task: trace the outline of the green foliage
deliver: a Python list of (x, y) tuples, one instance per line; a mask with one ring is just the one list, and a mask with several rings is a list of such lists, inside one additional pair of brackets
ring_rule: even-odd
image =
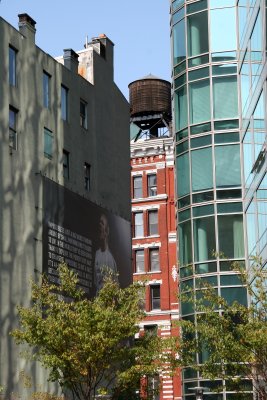
[[(251, 381), (255, 390), (262, 399), (267, 399), (267, 310), (266, 273), (259, 260), (254, 260), (254, 264), (248, 272), (239, 267), (236, 262), (233, 266), (235, 272), (239, 274), (250, 295), (250, 303), (248, 307), (235, 302), (230, 304), (223, 298), (217, 295), (213, 288), (204, 282), (201, 289), (201, 299), (196, 301), (193, 291), (181, 296), (182, 301), (191, 302), (197, 311), (195, 321), (184, 320), (180, 322), (182, 334), (180, 340), (178, 352), (180, 357), (179, 361), (180, 367), (189, 367), (200, 371), (202, 377), (211, 379), (222, 378), (227, 382), (228, 390), (235, 390), (243, 393), (252, 389)], [(200, 359), (195, 358), (197, 353)]]
[(134, 393), (133, 388), (138, 388), (141, 377), (157, 373), (165, 359), (174, 364), (174, 357), (172, 352), (167, 354), (163, 351), (172, 344), (155, 337), (145, 336), (136, 341), (132, 340), (139, 329), (137, 325), (144, 316), (144, 312), (140, 309), (140, 291), (143, 285), (134, 284), (125, 289), (121, 289), (111, 277), (107, 277), (104, 286), (95, 299), (89, 301), (85, 296), (83, 291), (77, 288), (78, 278), (64, 263), (59, 269), (60, 285), (51, 284), (44, 276), (40, 285), (32, 282), (32, 304), (30, 308), (18, 307), (20, 322), (20, 328), (15, 330), (11, 333), (18, 344), (27, 343), (32, 349), (35, 359), (40, 361), (50, 372), (49, 379), (60, 384), (65, 393), (71, 393), (73, 398), (83, 400), (91, 399), (98, 395), (110, 395), (112, 399), (122, 398), (127, 393), (130, 400), (129, 392)]
[(30, 400), (64, 400), (64, 397), (60, 396), (56, 396), (48, 393), (40, 392), (36, 392), (31, 395)]

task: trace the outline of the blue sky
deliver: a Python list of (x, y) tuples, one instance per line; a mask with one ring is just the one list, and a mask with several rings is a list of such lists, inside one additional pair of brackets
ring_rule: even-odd
[(115, 43), (115, 82), (128, 99), (128, 83), (151, 73), (163, 79), (170, 80), (170, 40), (169, 17), (169, 0), (40, 0), (0, 0), (0, 15), (15, 27), (19, 27), (17, 14), (27, 12), (37, 23), (36, 44), (46, 52), (53, 56), (61, 55), (64, 48), (82, 49), (87, 35), (89, 39), (104, 33)]

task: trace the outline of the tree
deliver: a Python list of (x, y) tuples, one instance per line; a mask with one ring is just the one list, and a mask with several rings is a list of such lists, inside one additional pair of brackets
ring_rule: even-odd
[(50, 372), (49, 379), (60, 384), (65, 394), (67, 391), (73, 398), (81, 400), (93, 399), (97, 395), (110, 395), (112, 399), (134, 398), (135, 393), (134, 389), (139, 387), (140, 380), (144, 375), (151, 376), (158, 373), (165, 361), (170, 362), (170, 368), (175, 362), (174, 352), (166, 352), (166, 347), (172, 345), (167, 341), (145, 335), (137, 341), (133, 339), (139, 329), (138, 324), (145, 314), (140, 307), (140, 290), (144, 290), (141, 284), (134, 284), (125, 289), (121, 289), (118, 284), (110, 277), (106, 277), (105, 283), (98, 296), (92, 300), (87, 299), (82, 290), (78, 288), (78, 279), (76, 274), (63, 264), (59, 269), (60, 285), (51, 284), (46, 277), (42, 277), (41, 284), (32, 283), (32, 304), (30, 308), (18, 307), (20, 327), (11, 333), (18, 344), (25, 343), (31, 347), (35, 359), (41, 362), (44, 367), (49, 368)]
[[(267, 310), (266, 271), (262, 267), (261, 261), (254, 259), (254, 264), (248, 272), (243, 270), (235, 263), (233, 267), (248, 290), (250, 301), (249, 306), (243, 305), (237, 302), (228, 303), (224, 298), (217, 295), (213, 288), (206, 284), (202, 284), (200, 300), (196, 300), (192, 291), (181, 297), (183, 301), (193, 302), (196, 312), (196, 321), (181, 321), (180, 326), (182, 331), (178, 352), (180, 357), (179, 361), (180, 367), (189, 367), (200, 371), (202, 376), (209, 379), (222, 378), (230, 390), (235, 390), (244, 394), (252, 389), (251, 384), (261, 400), (267, 399)], [(196, 353), (201, 356), (197, 363)]]

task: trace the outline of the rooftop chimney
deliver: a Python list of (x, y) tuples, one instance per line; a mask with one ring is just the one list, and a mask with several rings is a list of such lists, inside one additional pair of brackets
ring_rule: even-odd
[(64, 53), (63, 57), (64, 61), (64, 66), (73, 72), (78, 73), (78, 55), (74, 50), (70, 49), (63, 49)]
[(36, 31), (35, 26), (36, 22), (26, 13), (24, 13), (18, 15), (19, 19), (19, 29), (20, 33), (29, 39), (31, 39), (34, 43), (35, 41), (35, 35)]

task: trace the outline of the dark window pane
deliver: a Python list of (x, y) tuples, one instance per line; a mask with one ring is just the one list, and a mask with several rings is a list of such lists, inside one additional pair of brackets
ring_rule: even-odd
[(190, 196), (185, 196), (187, 197), (184, 197), (178, 200), (178, 207), (181, 208), (185, 207), (189, 205), (190, 205)]
[(189, 173), (189, 157), (188, 153), (186, 153), (176, 158), (176, 174), (177, 180), (176, 178), (177, 187), (177, 191), (178, 197), (182, 197), (190, 192)]
[(186, 80), (186, 74), (184, 74), (175, 79), (174, 84), (175, 89), (176, 89), (184, 84), (185, 84)]
[(178, 213), (178, 221), (181, 222), (182, 222), (190, 218), (190, 209), (188, 209), (184, 211)]
[(66, 121), (67, 121), (68, 117), (68, 89), (66, 87), (62, 86), (61, 87), (61, 118)]
[(219, 250), (225, 257), (236, 258), (240, 258), (244, 257), (244, 246), (243, 219), (242, 215), (226, 215), (222, 216), (218, 216), (218, 221), (219, 243)]
[(202, 288), (210, 286), (214, 286), (212, 287), (218, 286), (218, 282), (217, 277), (216, 275), (212, 276), (207, 276), (200, 278), (196, 278), (196, 288)]
[(208, 135), (200, 137), (193, 139), (191, 139), (191, 148), (195, 148), (205, 146), (210, 145), (212, 141), (211, 135)]
[(156, 309), (160, 309), (160, 285), (155, 285), (150, 287), (151, 299), (151, 308), (152, 310)]
[(229, 213), (242, 212), (242, 203), (218, 203), (217, 206), (217, 212), (220, 213)]
[(180, 89), (175, 91), (174, 97), (175, 117), (175, 129), (176, 131), (180, 130), (184, 128), (188, 125), (187, 108), (187, 90), (186, 86), (184, 86)]
[(191, 222), (189, 219), (189, 221), (179, 224), (179, 236), (178, 234), (179, 240), (179, 255), (180, 265), (186, 265), (191, 263), (192, 261), (192, 249), (191, 228)]
[(199, 218), (194, 220), (194, 241), (195, 257), (195, 261), (203, 261), (215, 258), (216, 245), (215, 236), (215, 224), (214, 217), (208, 217), (204, 218)]
[(189, 71), (189, 81), (200, 79), (209, 76), (209, 67), (204, 67), (206, 68), (202, 68), (191, 71)]
[(194, 67), (199, 65), (206, 64), (209, 62), (209, 55), (207, 55), (209, 54), (197, 57), (192, 58), (188, 60), (188, 67), (191, 68), (189, 67)]
[(185, 61), (181, 63), (175, 67), (174, 68), (174, 76), (178, 75), (179, 74), (185, 70), (186, 68), (186, 63)]
[(193, 210), (193, 217), (198, 217), (207, 215), (212, 214), (214, 214), (214, 205), (204, 205), (206, 206), (194, 207)]
[(63, 176), (65, 179), (69, 179), (69, 152), (68, 152), (65, 150), (63, 150)]
[[(193, 304), (190, 302), (181, 302), (181, 309), (182, 315), (191, 314), (194, 312)], [(196, 385), (195, 384), (193, 381), (192, 386), (192, 387)]]
[(188, 140), (185, 141), (176, 146), (176, 153), (177, 155), (184, 152), (188, 150)]
[(156, 325), (144, 325), (144, 331), (146, 335), (153, 336), (157, 336), (157, 334), (158, 326)]
[(207, 8), (207, 0), (201, 0), (192, 4), (188, 4), (187, 7), (187, 14), (192, 13), (203, 10), (203, 9)]
[(91, 168), (90, 164), (86, 163), (84, 165), (84, 186), (86, 191), (88, 191), (90, 190), (91, 182)]
[(215, 144), (226, 143), (239, 142), (239, 133), (237, 132), (233, 132), (231, 133), (227, 133), (215, 134), (214, 136)]
[(87, 129), (87, 103), (85, 101), (81, 100), (80, 101), (80, 124), (83, 128)]
[(17, 85), (16, 84), (16, 53), (17, 53), (15, 49), (11, 47), (9, 47), (9, 84), (13, 86)]
[(189, 266), (185, 267), (181, 267), (179, 270), (180, 278), (183, 278), (188, 277), (193, 275), (193, 266)]
[(184, 379), (196, 378), (197, 377), (197, 373), (194, 369), (190, 368), (187, 368), (183, 370), (183, 373)]
[(17, 116), (18, 112), (15, 108), (11, 107), (9, 109), (9, 147), (15, 150), (17, 149)]
[(217, 199), (222, 200), (227, 199), (242, 198), (242, 193), (241, 189), (234, 189), (232, 190), (218, 190), (217, 193)]
[(184, 292), (189, 291), (193, 289), (193, 279), (186, 279), (188, 280), (184, 280), (180, 282), (180, 287), (179, 287), (181, 292)]
[(221, 286), (235, 286), (242, 285), (242, 282), (239, 275), (233, 274), (231, 275), (221, 275), (220, 278), (220, 282)]
[(235, 301), (239, 302), (240, 304), (247, 305), (247, 291), (245, 288), (237, 287), (233, 287), (231, 288), (222, 288), (221, 291), (221, 296), (226, 299), (226, 301), (230, 304), (231, 304)]
[(187, 137), (188, 135), (188, 128), (185, 129), (181, 131), (176, 134), (176, 141), (179, 141)]
[(211, 131), (211, 124), (209, 123), (204, 123), (206, 124), (201, 124), (193, 126), (191, 126), (190, 131), (191, 135), (194, 135), (202, 133), (209, 132)]
[(195, 267), (196, 274), (201, 274), (212, 273), (217, 272), (217, 264), (214, 262), (210, 262), (212, 263), (207, 263), (197, 264)]
[(208, 191), (210, 192), (205, 192), (201, 193), (193, 194), (193, 203), (199, 203), (213, 200), (214, 199), (214, 195), (212, 191)]
[(50, 104), (50, 76), (45, 72), (43, 72), (43, 105), (45, 108), (49, 108)]
[(225, 121), (216, 121), (214, 122), (214, 126), (215, 130), (222, 130), (235, 129), (239, 127), (239, 123), (238, 120), (229, 120)]
[[(220, 261), (220, 271), (224, 272), (227, 271), (232, 271), (234, 270), (234, 266), (232, 261)], [(240, 269), (244, 269), (245, 267), (245, 262), (241, 260), (241, 262), (239, 259), (238, 264), (238, 265)]]
[(237, 72), (237, 65), (235, 64), (223, 64), (221, 65), (214, 65), (212, 68), (212, 74), (215, 75), (221, 75), (232, 74), (236, 74)]
[(53, 151), (53, 136), (52, 132), (45, 128), (44, 129), (44, 154), (46, 158), (52, 159)]

